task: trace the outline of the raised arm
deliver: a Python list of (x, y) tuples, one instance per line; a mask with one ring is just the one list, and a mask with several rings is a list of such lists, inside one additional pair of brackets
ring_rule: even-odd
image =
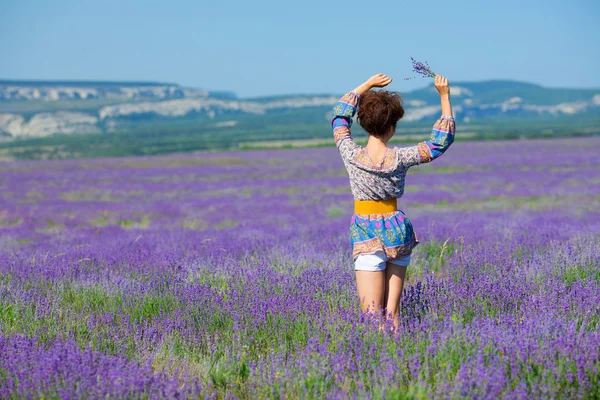
[(447, 79), (438, 75), (435, 78), (435, 85), (440, 95), (441, 107), (442, 115), (435, 123), (429, 140), (422, 142), (415, 146), (404, 148), (397, 148), (398, 158), (398, 162), (407, 168), (411, 166), (429, 162), (437, 158), (443, 154), (454, 141), (455, 127), (455, 123), (452, 111), (448, 83)]
[(348, 160), (352, 159), (355, 153), (360, 148), (353, 140), (351, 136), (350, 128), (352, 124), (352, 119), (355, 115), (359, 100), (361, 95), (365, 93), (373, 87), (384, 87), (393, 80), (384, 74), (378, 74), (373, 76), (353, 90), (345, 94), (334, 106), (332, 112), (332, 126), (334, 138), (338, 149), (343, 159)]

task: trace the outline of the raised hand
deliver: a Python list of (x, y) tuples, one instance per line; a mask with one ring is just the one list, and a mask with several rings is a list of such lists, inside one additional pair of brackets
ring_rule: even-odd
[(384, 87), (388, 85), (388, 84), (392, 82), (392, 78), (380, 73), (373, 76), (367, 80), (367, 81), (371, 87)]
[(388, 85), (388, 84), (392, 82), (392, 78), (391, 78), (384, 74), (377, 74), (374, 75), (354, 90), (359, 96), (363, 94), (371, 89), (375, 87), (384, 87)]
[(434, 79), (434, 84), (440, 95), (442, 115), (453, 116), (451, 104), (450, 99), (450, 94), (448, 81), (444, 76), (436, 75)]
[(449, 86), (447, 78), (444, 77), (440, 75), (436, 75), (434, 79), (434, 83), (436, 88), (440, 94), (441, 95), (445, 95), (449, 94)]

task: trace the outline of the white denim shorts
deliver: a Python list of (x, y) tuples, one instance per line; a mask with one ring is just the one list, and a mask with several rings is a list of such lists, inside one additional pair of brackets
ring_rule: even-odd
[(393, 259), (389, 259), (383, 251), (377, 251), (372, 254), (361, 254), (356, 257), (354, 261), (355, 270), (372, 271), (381, 271), (386, 269), (386, 261), (401, 266), (408, 266), (410, 263), (410, 255), (405, 256)]

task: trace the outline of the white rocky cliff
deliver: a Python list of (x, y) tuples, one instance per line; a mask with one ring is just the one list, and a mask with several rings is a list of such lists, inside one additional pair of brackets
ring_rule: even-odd
[[(308, 107), (331, 107), (340, 96), (284, 96), (267, 99), (238, 100), (234, 95), (214, 95), (204, 90), (186, 88), (171, 84), (100, 83), (48, 82), (37, 83), (0, 81), (0, 138), (7, 140), (17, 138), (49, 136), (55, 134), (74, 134), (99, 133), (118, 128), (121, 122), (138, 121), (153, 117), (168, 118), (180, 118), (193, 115), (205, 115), (211, 118), (227, 113), (229, 120), (235, 121), (235, 115), (250, 114), (261, 115), (274, 110), (290, 110)], [(600, 113), (600, 93), (588, 92), (577, 100), (548, 105), (538, 105), (517, 96), (498, 97), (499, 101), (482, 103), (470, 88), (454, 85), (452, 90), (455, 113), (458, 119), (473, 120), (479, 117), (509, 115), (548, 116), (557, 117), (591, 112)], [(411, 93), (407, 93), (405, 122), (416, 121), (435, 116), (440, 111), (437, 103), (411, 98)]]

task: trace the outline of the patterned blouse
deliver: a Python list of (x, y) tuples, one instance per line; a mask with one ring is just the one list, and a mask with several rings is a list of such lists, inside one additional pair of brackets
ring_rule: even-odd
[[(355, 200), (386, 200), (392, 198), (399, 198), (403, 195), (406, 172), (412, 166), (429, 162), (442, 155), (454, 141), (455, 123), (453, 116), (442, 115), (434, 124), (430, 139), (414, 146), (402, 148), (398, 147), (387, 148), (382, 161), (377, 164), (371, 160), (365, 147), (358, 146), (351, 137), (350, 129), (359, 101), (359, 95), (353, 91), (344, 95), (335, 105), (332, 111), (332, 125), (335, 142), (349, 176), (351, 191)], [(410, 221), (401, 210), (378, 214), (353, 214), (350, 229), (350, 237), (354, 260), (358, 255), (383, 251), (390, 259), (409, 255), (414, 247), (419, 243)]]

